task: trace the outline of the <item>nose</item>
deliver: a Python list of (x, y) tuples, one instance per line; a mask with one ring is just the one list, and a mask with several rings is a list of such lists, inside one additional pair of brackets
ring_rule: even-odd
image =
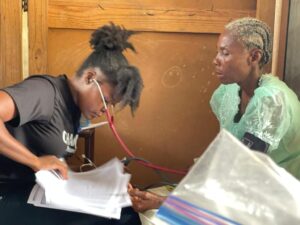
[(216, 66), (219, 65), (218, 53), (217, 53), (213, 60), (213, 64)]

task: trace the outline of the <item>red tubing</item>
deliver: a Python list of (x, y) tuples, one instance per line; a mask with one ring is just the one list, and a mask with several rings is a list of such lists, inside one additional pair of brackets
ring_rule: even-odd
[[(118, 133), (113, 123), (112, 117), (109, 112), (109, 110), (106, 110), (106, 116), (110, 127), (114, 135), (125, 152), (131, 157), (135, 157), (135, 155), (130, 150), (121, 138)], [(181, 175), (185, 175), (187, 172), (187, 170), (178, 170), (172, 169), (165, 167), (160, 166), (149, 162), (149, 163), (141, 161), (136, 161), (139, 163), (147, 167), (158, 170), (170, 173)]]

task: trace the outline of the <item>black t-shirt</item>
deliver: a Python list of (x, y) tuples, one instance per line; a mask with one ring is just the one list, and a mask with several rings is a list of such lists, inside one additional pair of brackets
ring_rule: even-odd
[[(18, 84), (2, 89), (6, 92), (13, 98), (18, 114), (18, 116), (12, 120), (5, 123), (6, 127), (13, 136), (37, 156), (48, 155), (54, 155), (58, 157), (62, 157), (75, 152), (76, 148), (80, 115), (80, 111), (73, 99), (67, 81), (67, 77), (63, 75), (56, 77), (45, 75), (36, 75), (29, 78)], [(9, 159), (4, 156), (0, 155), (0, 179), (34, 179), (33, 171), (29, 168)]]

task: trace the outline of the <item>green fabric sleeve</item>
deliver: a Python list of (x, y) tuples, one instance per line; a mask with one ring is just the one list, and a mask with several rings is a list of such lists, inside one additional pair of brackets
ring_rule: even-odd
[(221, 120), (219, 113), (222, 102), (222, 96), (224, 96), (226, 89), (224, 85), (220, 85), (214, 92), (211, 98), (210, 103), (211, 108), (213, 112), (219, 121)]
[(254, 135), (264, 141), (270, 144), (269, 151), (271, 151), (277, 148), (282, 138), (286, 133), (290, 125), (290, 116), (285, 97), (284, 93), (279, 90), (272, 90), (265, 88), (259, 88), (255, 94), (255, 96), (252, 100), (248, 106), (247, 111), (244, 116), (245, 116), (246, 126), (245, 125), (246, 131)]

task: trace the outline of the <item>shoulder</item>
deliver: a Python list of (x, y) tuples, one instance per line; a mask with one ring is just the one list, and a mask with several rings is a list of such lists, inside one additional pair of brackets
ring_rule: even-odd
[(282, 81), (277, 77), (270, 74), (262, 75), (259, 86), (255, 91), (254, 99), (256, 99), (256, 101), (265, 102), (271, 102), (275, 105), (282, 105), (287, 100), (288, 96), (292, 94), (293, 93), (291, 89)]
[[(233, 113), (231, 112), (235, 110), (234, 106), (238, 104), (239, 98), (239, 97), (238, 93), (240, 88), (237, 84), (227, 84), (225, 85), (221, 84), (214, 92), (210, 100), (210, 104), (211, 108), (214, 113), (219, 119), (227, 117), (227, 115)], [(221, 116), (221, 114), (226, 114), (226, 116)]]
[(24, 80), (24, 82), (29, 83), (38, 84), (44, 86), (42, 87), (49, 86), (55, 86), (55, 83), (62, 79), (62, 76), (55, 77), (50, 75), (32, 75)]
[(214, 92), (214, 94), (217, 93), (224, 93), (228, 91), (238, 89), (238, 85), (234, 84), (229, 84), (223, 85), (225, 84), (221, 84)]
[(18, 98), (24, 98), (27, 96), (39, 96), (39, 93), (44, 93), (50, 95), (55, 93), (54, 87), (53, 86), (48, 80), (43, 78), (44, 76), (39, 75), (36, 75), (29, 77), (20, 82), (4, 88), (1, 90), (3, 90), (9, 94), (13, 99)]
[(47, 90), (52, 89), (55, 96), (56, 95), (59, 93), (62, 95), (68, 88), (67, 76), (65, 75), (54, 76), (48, 75), (33, 75), (25, 80), (24, 82), (32, 83), (30, 84), (34, 86), (36, 86), (34, 85), (41, 87), (38, 89)]
[(36, 75), (27, 78), (21, 82), (9, 87), (4, 89), (12, 98), (16, 109), (18, 113), (16, 117), (15, 117), (17, 122), (14, 121), (14, 126), (19, 126), (31, 121), (35, 120), (44, 121), (49, 121), (52, 115), (57, 92), (53, 85), (48, 80), (44, 78), (46, 76)]
[(239, 90), (239, 86), (238, 85), (234, 83), (235, 84), (225, 84), (227, 85), (222, 84), (214, 91), (212, 96), (211, 100), (216, 100), (220, 98), (222, 98), (226, 95), (235, 95), (237, 94)]
[(4, 90), (12, 91), (16, 91), (20, 90), (23, 94), (25, 91), (29, 91), (33, 93), (35, 92), (44, 91), (49, 91), (54, 90), (53, 86), (49, 80), (46, 78), (49, 76), (45, 75), (33, 75), (29, 77), (20, 82), (6, 88)]

